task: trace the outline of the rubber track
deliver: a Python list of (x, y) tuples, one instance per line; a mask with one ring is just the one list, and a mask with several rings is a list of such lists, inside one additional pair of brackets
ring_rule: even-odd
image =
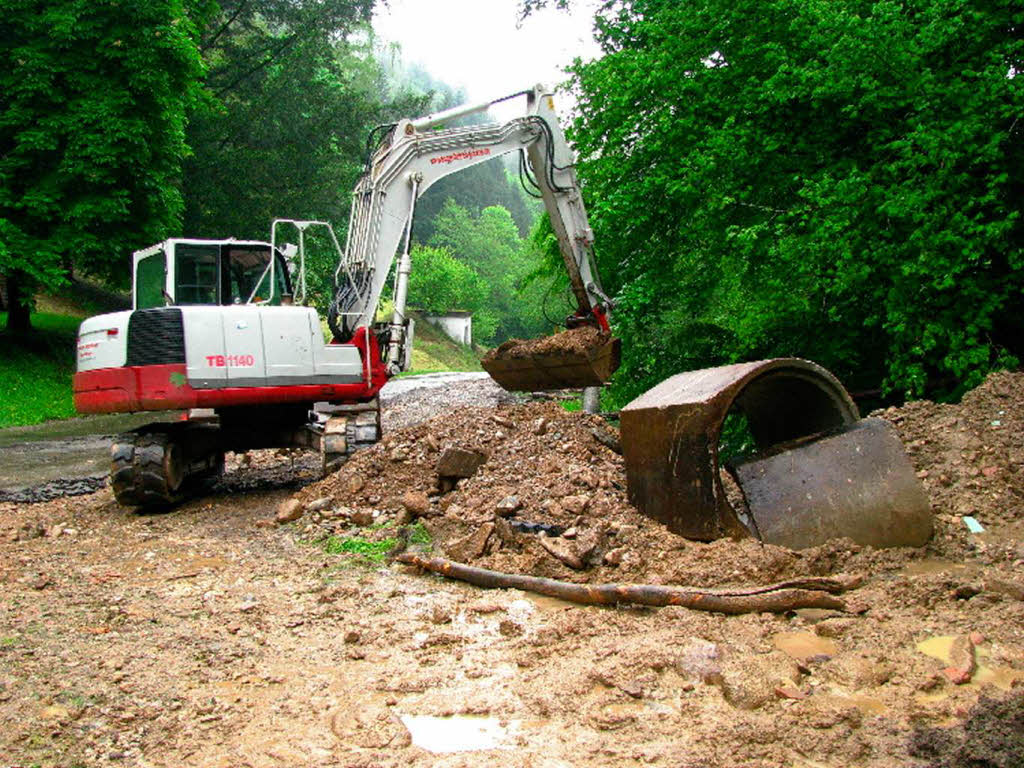
[(181, 482), (174, 488), (166, 475), (164, 457), (173, 442), (168, 433), (155, 432), (146, 434), (129, 433), (118, 436), (111, 450), (112, 465), (111, 470), (111, 484), (118, 503), (124, 506), (145, 507), (173, 504), (183, 498)]

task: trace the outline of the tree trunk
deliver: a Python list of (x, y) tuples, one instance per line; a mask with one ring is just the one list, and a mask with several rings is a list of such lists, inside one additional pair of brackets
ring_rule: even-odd
[(7, 285), (8, 313), (6, 329), (12, 332), (29, 332), (31, 328), (30, 307), (31, 293), (27, 290), (28, 286), (24, 274), (15, 270), (7, 274)]

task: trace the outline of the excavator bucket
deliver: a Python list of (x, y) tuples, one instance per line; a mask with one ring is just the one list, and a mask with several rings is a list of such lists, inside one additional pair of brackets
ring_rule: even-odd
[(584, 326), (551, 336), (533, 340), (511, 340), (488, 352), (481, 362), (485, 371), (505, 390), (526, 392), (565, 389), (576, 389), (606, 384), (620, 363), (620, 341), (589, 326)]
[[(787, 358), (752, 362), (680, 374), (664, 381), (621, 410), (621, 435), (630, 501), (643, 513), (664, 523), (671, 530), (694, 540), (754, 536), (767, 543), (798, 549), (814, 546), (832, 538), (847, 537), (860, 544), (878, 547), (923, 546), (933, 533), (929, 501), (892, 426), (878, 419), (858, 420), (858, 411), (844, 388), (831, 373), (809, 361)], [(734, 468), (723, 466), (719, 451), (725, 419), (731, 413), (743, 414), (758, 455)]]

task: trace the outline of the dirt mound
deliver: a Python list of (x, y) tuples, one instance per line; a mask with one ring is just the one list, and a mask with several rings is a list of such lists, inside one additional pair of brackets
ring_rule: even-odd
[[(987, 527), (1021, 526), (1024, 452), (1019, 414), (1024, 396), (1024, 374), (996, 373), (957, 406), (918, 402), (878, 413), (897, 426), (920, 478), (929, 492), (936, 517), (936, 536), (925, 550), (876, 550), (840, 540), (799, 552), (747, 540), (700, 543), (678, 537), (628, 504), (623, 460), (615, 450), (619, 433), (601, 417), (567, 412), (553, 402), (460, 410), (388, 435), (379, 445), (357, 456), (339, 472), (297, 494), (304, 505), (321, 498), (321, 505), (363, 510), (361, 519), (405, 523), (420, 517), (432, 537), (434, 550), (455, 560), (484, 567), (580, 582), (637, 581), (714, 586), (839, 572), (899, 569), (910, 559), (934, 556), (957, 558), (977, 549), (990, 560), (1014, 560), (1023, 555), (1016, 536), (1003, 542), (969, 534), (961, 517), (972, 514)], [(448, 449), (478, 453), (485, 460), (473, 476), (452, 480), (454, 488), (439, 489), (438, 460)], [(351, 515), (310, 518), (329, 533), (344, 529)]]
[(611, 335), (591, 326), (582, 326), (556, 334), (529, 340), (512, 339), (487, 352), (483, 359), (485, 363), (501, 359), (516, 359), (540, 355), (566, 353), (584, 355), (609, 341)]
[(962, 529), (962, 516), (973, 516), (984, 526), (1018, 526), (1024, 523), (1024, 373), (999, 372), (990, 375), (980, 387), (966, 394), (959, 405), (939, 404), (926, 401), (911, 402), (899, 408), (891, 408), (875, 413), (894, 424), (916, 469), (929, 494), (935, 513), (950, 523), (953, 517)]

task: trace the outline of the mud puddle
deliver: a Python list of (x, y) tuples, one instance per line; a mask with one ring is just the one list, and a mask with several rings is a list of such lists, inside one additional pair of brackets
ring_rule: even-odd
[(521, 729), (519, 721), (500, 721), (495, 717), (468, 715), (457, 715), (446, 717), (423, 715), (400, 714), (399, 718), (409, 731), (413, 745), (437, 754), (471, 751), (514, 748), (514, 741)]

